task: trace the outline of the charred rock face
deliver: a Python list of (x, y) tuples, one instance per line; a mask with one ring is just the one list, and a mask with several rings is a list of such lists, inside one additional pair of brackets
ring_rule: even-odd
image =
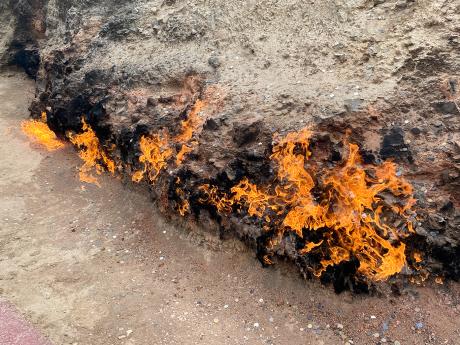
[[(273, 159), (277, 145), (292, 133), (299, 133), (307, 124), (314, 133), (307, 141), (293, 141), (292, 157), (302, 157), (303, 178), (312, 177), (312, 185), (307, 194), (313, 205), (319, 205), (330, 195), (340, 194), (325, 177), (331, 172), (342, 169), (350, 158), (351, 144), (356, 144), (367, 186), (380, 183), (375, 171), (389, 160), (397, 164), (394, 179), (405, 177), (413, 187), (413, 213), (395, 216), (390, 207), (382, 213), (386, 223), (377, 230), (376, 238), (388, 241), (379, 249), (381, 257), (404, 244), (406, 259), (401, 271), (416, 276), (421, 273), (455, 279), (460, 277), (460, 223), (459, 202), (460, 160), (458, 66), (458, 45), (455, 36), (453, 4), (444, 13), (453, 20), (442, 26), (431, 26), (408, 19), (409, 11), (433, 11), (415, 3), (406, 8), (374, 6), (367, 8), (341, 5), (338, 12), (327, 9), (336, 2), (308, 9), (300, 1), (293, 7), (278, 5), (276, 15), (257, 5), (242, 12), (220, 1), (210, 5), (198, 5), (187, 11), (175, 2), (139, 1), (102, 1), (97, 4), (86, 2), (30, 0), (11, 3), (3, 8), (14, 14), (16, 21), (12, 39), (2, 59), (24, 68), (28, 75), (37, 80), (37, 96), (30, 109), (33, 116), (46, 112), (48, 126), (62, 136), (84, 132), (85, 122), (94, 131), (101, 149), (106, 152), (118, 173), (148, 185), (165, 214), (179, 214), (199, 222), (205, 217), (216, 221), (222, 238), (234, 233), (254, 247), (262, 264), (269, 265), (278, 257), (287, 257), (296, 263), (305, 277), (319, 275), (324, 283), (332, 282), (337, 293), (347, 289), (359, 292), (372, 290), (372, 279), (364, 273), (364, 260), (348, 246), (345, 260), (334, 257), (328, 244), (342, 242), (329, 213), (319, 216), (316, 224), (284, 231), (287, 215), (300, 205), (274, 198), (276, 183), (288, 194), (293, 192), (280, 175), (280, 160)], [(384, 49), (381, 42), (394, 42), (388, 37), (356, 39), (365, 33), (359, 23), (362, 17), (378, 11), (393, 11), (389, 17), (411, 22), (418, 32), (426, 30), (439, 39), (437, 46), (425, 46), (409, 39), (404, 28), (396, 29), (397, 41), (405, 39), (404, 47)], [(234, 203), (235, 187), (246, 181), (258, 189), (258, 205), (251, 211), (249, 202)], [(327, 18), (323, 26), (343, 43), (305, 38), (317, 24), (310, 13), (317, 11)], [(387, 205), (402, 207), (401, 191), (389, 193), (388, 188), (374, 195)], [(286, 28), (283, 34), (266, 24), (267, 17)], [(297, 22), (291, 17), (300, 10), (306, 22)], [(387, 226), (399, 230), (393, 235), (383, 235)], [(344, 21), (337, 13), (347, 14), (352, 20)], [(254, 21), (243, 13), (252, 13), (260, 20)], [(387, 28), (395, 28), (395, 22), (384, 22)], [(111, 171), (107, 161), (97, 163)], [(276, 50), (270, 40), (281, 42)], [(326, 70), (333, 71), (336, 77), (327, 76)], [(305, 40), (309, 42), (308, 51), (304, 51)], [(238, 32), (234, 38), (227, 32)]]

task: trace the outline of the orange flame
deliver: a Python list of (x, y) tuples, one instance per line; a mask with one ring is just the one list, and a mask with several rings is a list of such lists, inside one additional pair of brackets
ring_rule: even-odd
[(174, 152), (173, 148), (175, 143), (182, 144), (181, 148), (176, 157), (176, 165), (179, 166), (185, 158), (185, 156), (195, 148), (198, 143), (197, 141), (192, 141), (193, 136), (202, 126), (204, 119), (199, 116), (199, 114), (205, 106), (205, 102), (201, 100), (197, 100), (188, 115), (187, 119), (181, 122), (181, 131), (176, 137), (171, 138), (165, 129), (162, 133), (146, 136), (142, 136), (140, 140), (140, 148), (141, 154), (139, 161), (144, 165), (143, 169), (135, 172), (132, 176), (132, 181), (139, 183), (147, 172), (150, 182), (155, 182), (162, 170), (167, 168), (169, 159), (171, 158)]
[[(307, 168), (310, 156), (309, 143), (312, 132), (306, 128), (298, 132), (292, 133), (283, 138), (276, 138), (279, 142), (274, 146), (271, 158), (278, 168), (277, 179), (273, 185), (261, 188), (251, 183), (245, 178), (231, 189), (231, 197), (217, 190), (216, 186), (200, 186), (205, 195), (202, 201), (215, 205), (220, 213), (230, 213), (234, 204), (246, 207), (249, 215), (258, 217), (278, 229), (278, 237), (286, 231), (293, 231), (300, 237), (304, 237), (304, 231), (326, 230), (322, 240), (316, 242), (307, 242), (305, 247), (298, 252), (303, 255), (314, 251), (322, 256), (321, 265), (313, 271), (319, 277), (328, 267), (349, 260), (354, 257), (360, 261), (359, 273), (373, 280), (383, 280), (392, 275), (401, 271), (406, 262), (405, 245), (400, 240), (412, 232), (411, 209), (415, 202), (412, 196), (412, 187), (408, 182), (398, 176), (395, 163), (386, 162), (380, 166), (364, 166), (361, 162), (358, 146), (354, 144), (348, 144), (348, 156), (343, 165), (316, 173), (314, 179)], [(403, 225), (396, 228), (390, 224), (382, 214), (402, 217)], [(379, 195), (384, 192), (389, 193), (405, 201), (403, 205), (387, 201)], [(315, 197), (311, 191), (318, 186), (322, 191), (322, 195)], [(269, 217), (274, 211), (276, 216)]]
[(181, 121), (182, 131), (179, 135), (175, 137), (174, 141), (179, 143), (183, 143), (179, 152), (176, 158), (176, 165), (180, 165), (187, 154), (192, 151), (198, 145), (198, 141), (191, 141), (194, 134), (200, 129), (204, 122), (204, 118), (200, 117), (199, 114), (202, 111), (206, 104), (203, 100), (198, 99), (195, 103), (186, 120)]
[(22, 131), (32, 140), (37, 143), (44, 147), (49, 151), (54, 151), (64, 147), (64, 143), (59, 140), (56, 135), (48, 126), (46, 122), (46, 114), (44, 111), (41, 115), (41, 121), (31, 119), (22, 121), (21, 126)]
[(169, 145), (168, 136), (166, 132), (159, 134), (155, 134), (148, 137), (142, 136), (140, 140), (140, 148), (141, 154), (139, 161), (144, 164), (143, 170), (136, 171), (132, 177), (133, 182), (140, 182), (146, 173), (150, 181), (154, 182), (157, 178), (160, 172), (167, 167), (167, 160), (172, 156), (173, 152)]
[(84, 162), (83, 166), (80, 168), (79, 175), (81, 181), (95, 184), (100, 187), (98, 180), (90, 173), (94, 169), (99, 176), (103, 171), (107, 170), (114, 175), (115, 169), (115, 162), (112, 160), (101, 146), (99, 140), (94, 131), (86, 122), (82, 117), (82, 128), (83, 132), (78, 134), (70, 134), (69, 137), (70, 141), (79, 149), (79, 156)]

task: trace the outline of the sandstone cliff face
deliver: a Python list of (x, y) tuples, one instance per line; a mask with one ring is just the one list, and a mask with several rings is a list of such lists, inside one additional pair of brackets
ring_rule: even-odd
[[(139, 167), (139, 141), (142, 135), (166, 129), (175, 135), (198, 98), (206, 101), (205, 122), (196, 137), (198, 143), (181, 166), (169, 168), (151, 188), (165, 209), (177, 199), (171, 182), (180, 177), (192, 203), (198, 198), (193, 191), (200, 183), (211, 182), (226, 191), (244, 176), (254, 182), (265, 183), (273, 176), (273, 163), (269, 160), (274, 132), (285, 134), (309, 126), (316, 132), (312, 144), (323, 149), (325, 156), (344, 154), (340, 143), (346, 130), (350, 130), (350, 141), (358, 144), (363, 155), (371, 162), (393, 159), (414, 187), (419, 217), (411, 241), (424, 252), (429, 269), (458, 279), (460, 272), (460, 109), (460, 67), (460, 6), (454, 2), (436, 1), (289, 1), (114, 1), (86, 1), (30, 0), (1, 4), (2, 60), (20, 66), (37, 81), (37, 97), (31, 109), (32, 117), (47, 111), (49, 127), (60, 133), (81, 130), (81, 115), (85, 116), (106, 148), (117, 146), (111, 152), (124, 166), (123, 173), (128, 175)], [(208, 213), (219, 222), (222, 234), (231, 229), (256, 246), (263, 232), (256, 221), (240, 214), (224, 219), (214, 209), (195, 206), (194, 213), (202, 222)], [(298, 239), (291, 238), (273, 251), (292, 257), (302, 266), (303, 258), (292, 248)]]

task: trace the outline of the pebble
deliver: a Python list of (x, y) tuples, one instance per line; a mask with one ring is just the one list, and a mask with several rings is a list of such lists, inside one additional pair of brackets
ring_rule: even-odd
[(313, 327), (312, 324), (308, 324), (307, 327), (307, 328), (311, 329)]
[(261, 297), (259, 300), (259, 303), (263, 303), (264, 301)]
[(369, 317), (372, 319), (376, 319), (376, 316), (372, 315)]
[(224, 305), (224, 309), (227, 309), (229, 306), (228, 305)]
[(339, 329), (343, 329), (345, 327), (341, 324), (339, 323), (335, 326)]
[(401, 343), (400, 342), (396, 340), (395, 342), (394, 340), (394, 345), (401, 345)]
[(219, 321), (218, 318), (214, 318), (213, 322), (216, 323), (220, 322)]
[(379, 338), (380, 336), (380, 334), (378, 333), (374, 333), (373, 336), (375, 338)]
[(388, 322), (384, 322), (382, 326), (382, 329), (385, 331), (387, 331), (389, 327)]
[(254, 327), (257, 328), (259, 327), (259, 323), (255, 322), (257, 323), (254, 323)]
[(422, 329), (423, 327), (423, 323), (422, 322), (418, 322), (415, 324), (415, 328), (418, 329)]

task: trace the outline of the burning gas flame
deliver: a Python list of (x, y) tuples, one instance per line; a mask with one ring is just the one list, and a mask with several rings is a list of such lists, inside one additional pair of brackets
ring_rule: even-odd
[(49, 151), (54, 151), (64, 147), (64, 143), (59, 140), (56, 135), (48, 126), (46, 122), (47, 120), (47, 116), (45, 112), (42, 112), (41, 117), (41, 121), (32, 119), (22, 121), (21, 126), (22, 131), (32, 140), (38, 143)]
[[(244, 212), (260, 221), (263, 230), (270, 234), (265, 244), (267, 249), (274, 250), (288, 231), (303, 240), (304, 246), (298, 250), (299, 255), (312, 255), (317, 258), (315, 266), (309, 268), (314, 275), (320, 276), (330, 267), (354, 259), (359, 260), (358, 274), (375, 281), (383, 280), (401, 271), (406, 264), (406, 247), (403, 240), (413, 231), (412, 221), (415, 217), (412, 186), (401, 176), (395, 163), (388, 161), (378, 165), (363, 164), (357, 145), (344, 141), (345, 159), (339, 164), (327, 169), (313, 159), (310, 149), (311, 129), (305, 128), (297, 132), (290, 133), (283, 137), (275, 136), (275, 143), (270, 158), (277, 172), (271, 184), (257, 185), (244, 177), (228, 191), (220, 190), (217, 186), (206, 184), (200, 186), (200, 202), (213, 205), (222, 216), (235, 212)], [(202, 128), (205, 119), (202, 113), (207, 103), (198, 99), (182, 123), (179, 134), (171, 135), (166, 129), (159, 132), (141, 137), (139, 143), (141, 169), (133, 173), (132, 180), (138, 183), (146, 177), (151, 184), (155, 182), (162, 171), (175, 163), (176, 167), (181, 165), (187, 154), (193, 151), (198, 143), (195, 138)], [(95, 132), (82, 117), (82, 133), (69, 135), (69, 139), (79, 150), (79, 155), (85, 163), (80, 169), (80, 180), (100, 186), (92, 172), (99, 174), (106, 170), (113, 174), (116, 169), (115, 163), (103, 148)], [(59, 148), (63, 145), (46, 125), (46, 113), (41, 122), (34, 120), (24, 122), (22, 126), (25, 133), (36, 138), (50, 150)], [(177, 211), (183, 216), (190, 211), (189, 194), (182, 189), (178, 178), (175, 189)], [(419, 253), (413, 252), (410, 262), (415, 269), (422, 259)], [(268, 254), (261, 259), (267, 264), (271, 264), (272, 260)]]
[(173, 155), (173, 151), (169, 146), (168, 134), (165, 132), (160, 134), (156, 134), (148, 137), (142, 136), (139, 143), (141, 154), (139, 160), (144, 166), (143, 170), (136, 171), (132, 177), (133, 182), (140, 182), (146, 173), (150, 181), (154, 183), (162, 169), (167, 168), (167, 160)]
[(167, 168), (169, 160), (175, 152), (174, 148), (175, 144), (181, 144), (181, 148), (176, 156), (176, 165), (179, 166), (185, 158), (188, 153), (194, 150), (198, 142), (192, 139), (194, 135), (201, 129), (204, 121), (200, 114), (206, 104), (203, 100), (198, 99), (195, 103), (188, 115), (187, 119), (181, 122), (181, 132), (176, 136), (171, 138), (166, 129), (159, 133), (141, 137), (139, 146), (141, 154), (138, 161), (143, 164), (143, 169), (135, 172), (132, 176), (132, 181), (139, 183), (147, 173), (147, 175), (150, 182), (155, 182), (162, 170)]
[[(390, 161), (378, 166), (363, 165), (357, 145), (344, 143), (348, 146), (348, 156), (342, 164), (329, 170), (323, 170), (313, 174), (314, 169), (309, 163), (310, 155), (309, 144), (312, 133), (308, 128), (281, 138), (275, 138), (278, 143), (274, 146), (271, 158), (278, 168), (275, 184), (267, 186), (257, 186), (245, 178), (232, 188), (230, 196), (218, 190), (216, 186), (204, 185), (200, 187), (204, 196), (201, 201), (214, 205), (220, 213), (230, 213), (235, 205), (245, 208), (249, 215), (257, 217), (268, 224), (268, 228), (276, 229), (277, 237), (271, 240), (271, 245), (275, 245), (287, 230), (294, 232), (302, 239), (308, 232), (323, 231), (322, 240), (315, 242), (306, 240), (305, 248), (299, 250), (300, 254), (314, 253), (322, 257), (319, 267), (312, 269), (315, 275), (320, 276), (328, 267), (349, 260), (353, 257), (358, 259), (360, 264), (358, 270), (360, 274), (376, 281), (381, 280), (401, 271), (406, 262), (405, 244), (400, 241), (412, 231), (412, 207), (414, 203), (411, 185), (397, 174), (397, 166)], [(392, 217), (401, 217), (403, 224), (395, 228), (388, 220)], [(386, 200), (383, 196), (384, 192), (391, 194), (399, 200), (403, 200), (402, 204)], [(321, 190), (321, 195), (312, 194), (315, 187)]]
[(106, 170), (113, 174), (115, 171), (115, 163), (108, 155), (101, 145), (97, 136), (93, 129), (89, 126), (82, 117), (82, 132), (77, 134), (70, 134), (69, 139), (79, 150), (78, 154), (84, 163), (79, 172), (79, 177), (81, 181), (95, 184), (100, 187), (100, 184), (97, 179), (90, 173), (94, 170), (99, 175)]

